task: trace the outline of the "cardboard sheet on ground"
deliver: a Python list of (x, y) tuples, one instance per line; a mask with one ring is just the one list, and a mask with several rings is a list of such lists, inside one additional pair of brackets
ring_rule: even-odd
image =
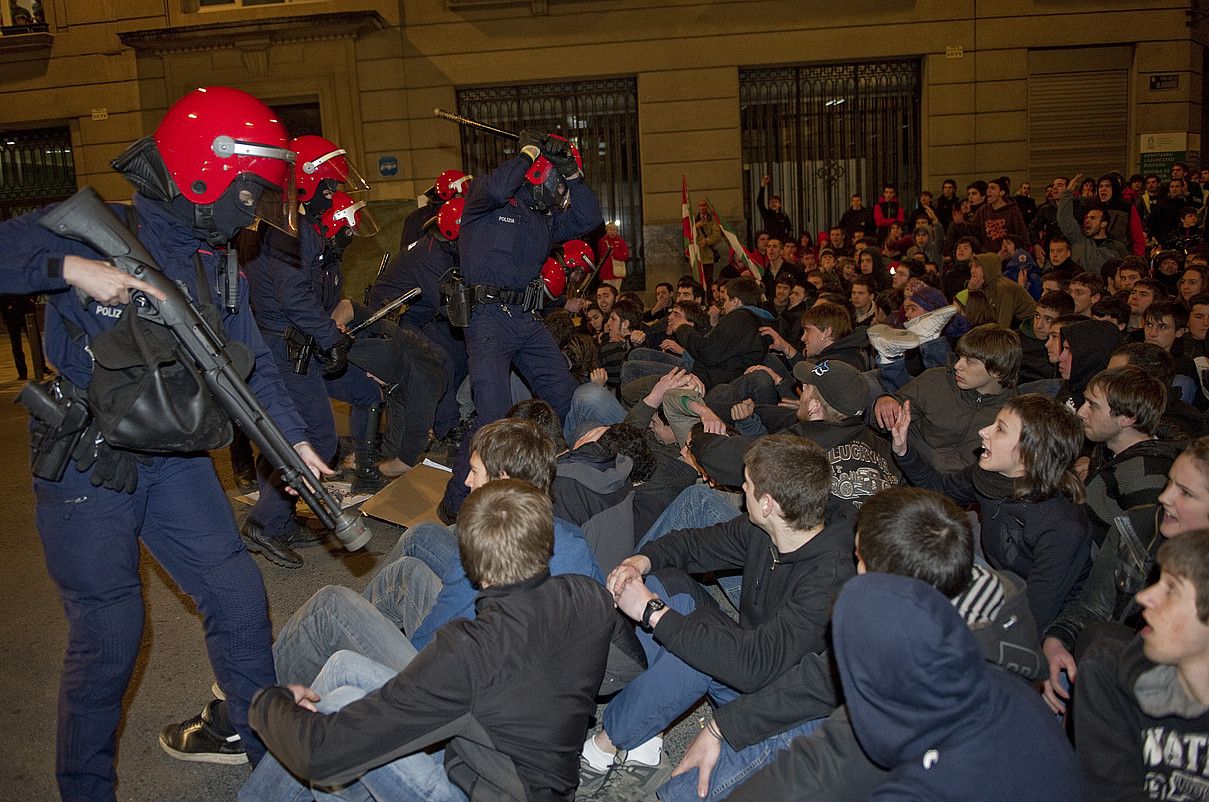
[[(325, 485), (342, 509), (347, 509), (362, 503), (371, 498), (370, 494), (364, 493), (352, 494), (350, 482), (329, 482)], [(248, 505), (255, 505), (259, 499), (259, 490), (250, 493), (235, 496), (235, 500)], [(316, 517), (311, 509), (306, 504), (300, 503), (295, 506), (297, 514), (304, 517)]]
[(376, 494), (360, 507), (364, 514), (402, 526), (409, 527), (421, 522), (438, 520), (436, 511), (450, 477), (450, 470), (426, 460)]

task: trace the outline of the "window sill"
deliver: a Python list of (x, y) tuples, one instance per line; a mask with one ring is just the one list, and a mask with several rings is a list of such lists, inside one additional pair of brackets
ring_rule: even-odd
[(54, 37), (46, 24), (39, 25), (0, 27), (0, 54), (5, 54), (35, 52), (49, 50), (53, 43)]

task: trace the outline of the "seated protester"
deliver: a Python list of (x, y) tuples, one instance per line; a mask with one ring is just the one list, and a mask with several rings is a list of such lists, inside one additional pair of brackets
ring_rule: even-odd
[(1133, 335), (1131, 339), (1142, 340), (1144, 336), (1145, 315), (1153, 302), (1166, 300), (1167, 294), (1164, 288), (1158, 281), (1148, 278), (1140, 278), (1130, 288), (1128, 299), (1129, 319), (1126, 325), (1126, 334)]
[(1043, 295), (1050, 292), (1068, 292), (1071, 276), (1064, 272), (1057, 272), (1042, 277), (1041, 282), (1041, 291)]
[(1069, 241), (1059, 233), (1049, 238), (1046, 252), (1047, 258), (1043, 268), (1043, 273), (1047, 274), (1053, 272), (1063, 272), (1068, 274), (1080, 272), (1084, 270), (1071, 258), (1071, 246)]
[(1074, 301), (1074, 309), (1072, 314), (1083, 316), (1091, 316), (1091, 309), (1105, 294), (1104, 281), (1097, 275), (1082, 271), (1071, 278), (1068, 284), (1067, 291)]
[(784, 339), (790, 342), (800, 342), (802, 331), (802, 314), (814, 305), (819, 293), (815, 285), (800, 277), (795, 277), (790, 291), (788, 308), (777, 317), (775, 327)]
[[(671, 782), (659, 792), (665, 802), (687, 798), (684, 786), (714, 790), (714, 796), (737, 800), (825, 799), (831, 802), (862, 802), (889, 773), (866, 757), (852, 729), (847, 708), (840, 705), (837, 679), (832, 675), (830, 654), (808, 655), (795, 669), (758, 691), (739, 698), (716, 710), (714, 719), (689, 747)], [(856, 530), (857, 574), (877, 573), (911, 577), (927, 583), (949, 598), (979, 644), (984, 660), (1030, 680), (1040, 675), (1043, 663), (1038, 650), (1036, 630), (1019, 580), (975, 562), (970, 519), (960, 507), (937, 493), (916, 488), (899, 487), (880, 492), (860, 508)], [(827, 717), (815, 732), (793, 737), (821, 716)]]
[(1192, 359), (1209, 356), (1209, 341), (1205, 338), (1209, 330), (1209, 293), (1201, 293), (1190, 298), (1188, 302), (1189, 313), (1187, 330), (1180, 340), (1181, 352)]
[(1209, 575), (1209, 532), (1203, 529), (1186, 533), (1163, 544), (1157, 552), (1161, 578), (1136, 596), (1146, 625), (1139, 636), (1127, 642), (1105, 642), (1081, 659), (1074, 719), (1077, 754), (1094, 800), (1174, 799), (1203, 799), (1205, 762), (1209, 755), (1201, 746), (1209, 737)]
[(621, 298), (614, 305), (605, 322), (603, 341), (598, 350), (598, 361), (607, 374), (607, 387), (616, 388), (620, 385), (621, 368), (632, 348), (645, 342), (648, 336), (642, 326), (642, 308), (632, 300)]
[(1004, 237), (999, 252), (1003, 265), (1002, 277), (1023, 287), (1034, 300), (1039, 299), (1043, 291), (1042, 271), (1024, 242), (1012, 237)]
[(868, 331), (869, 344), (877, 354), (877, 377), (882, 391), (895, 392), (915, 376), (930, 368), (948, 366), (952, 352), (950, 343), (954, 343), (970, 329), (969, 322), (958, 310), (958, 306), (947, 304), (942, 293), (918, 279), (911, 279), (904, 287), (904, 299), (902, 308), (903, 328), (898, 330), (883, 324), (872, 325)]
[(942, 275), (941, 288), (948, 300), (953, 301), (958, 293), (966, 289), (971, 276), (971, 266), (975, 260), (975, 256), (980, 246), (977, 237), (965, 236), (956, 241), (954, 258), (949, 262)]
[(1062, 383), (1054, 398), (1073, 413), (1081, 407), (1084, 401), (1084, 391), (1091, 378), (1104, 370), (1107, 366), (1110, 355), (1120, 342), (1120, 332), (1111, 324), (1101, 321), (1089, 320), (1062, 325), (1059, 332), (1058, 370)]
[[(796, 408), (796, 423), (780, 431), (808, 439), (826, 449), (832, 469), (831, 490), (832, 501), (828, 508), (828, 520), (836, 520), (839, 514), (853, 512), (869, 498), (883, 489), (898, 485), (900, 477), (886, 441), (872, 432), (862, 420), (867, 401), (867, 385), (862, 375), (846, 363), (824, 360), (817, 363), (799, 362), (794, 368), (794, 375), (803, 386)], [(703, 432), (691, 438), (690, 449), (698, 464), (716, 484), (738, 487), (743, 484), (743, 458), (749, 448), (769, 431), (755, 412), (755, 404), (747, 398), (731, 413), (740, 435), (725, 436)]]
[[(690, 326), (701, 332), (710, 332), (709, 314), (696, 302), (679, 300), (669, 309), (664, 331), (652, 330), (646, 340), (651, 346), (632, 347), (621, 367), (620, 379), (623, 399), (629, 405), (636, 402), (635, 398), (624, 390), (627, 385), (649, 376), (661, 376), (671, 368), (692, 369), (693, 357), (670, 337), (681, 326)], [(651, 388), (646, 383), (640, 382), (642, 392), (639, 397)]]
[[(1157, 437), (1180, 445), (1208, 433), (1205, 420), (1197, 409), (1181, 400), (1177, 392), (1168, 391), (1166, 395), (1167, 400), (1155, 433)], [(1107, 365), (1110, 369), (1131, 365), (1139, 368), (1156, 379), (1166, 387), (1172, 387), (1175, 363), (1170, 354), (1154, 343), (1124, 343), (1114, 350)]]
[(675, 289), (669, 282), (659, 282), (655, 287), (655, 304), (648, 310), (644, 311), (643, 318), (643, 323), (651, 327), (655, 330), (661, 330), (665, 322), (669, 310), (675, 301)]
[(1020, 383), (1054, 378), (1056, 374), (1056, 363), (1050, 362), (1047, 346), (1051, 325), (1061, 317), (1073, 315), (1075, 306), (1072, 297), (1064, 292), (1047, 292), (1038, 300), (1033, 319), (1024, 323), (1020, 329), (1022, 348), (1022, 357), (1020, 375)]
[[(706, 694), (720, 704), (761, 688), (795, 666), (807, 654), (824, 649), (827, 621), (835, 593), (853, 571), (851, 526), (827, 524), (823, 518), (831, 474), (826, 454), (816, 444), (790, 435), (773, 435), (760, 439), (746, 454), (745, 515), (702, 529), (674, 531), (648, 543), (611, 573), (607, 582), (622, 613), (641, 623), (650, 668), (608, 703), (603, 716), (603, 730), (588, 738), (583, 748), (585, 783), (580, 793), (620, 799), (643, 799), (655, 791), (671, 771), (650, 772), (649, 767), (663, 765), (661, 732)], [(744, 572), (738, 622), (721, 612), (715, 600), (685, 574), (737, 569)]]
[(975, 464), (980, 443), (980, 430), (992, 423), (1001, 407), (1017, 394), (1016, 388), (1021, 352), (1017, 333), (992, 324), (973, 329), (959, 340), (956, 351), (959, 359), (952, 368), (931, 368), (905, 385), (895, 395), (884, 395), (878, 398), (871, 411), (873, 421), (884, 429), (891, 429), (901, 417), (904, 403), (909, 401), (912, 408), (909, 436), (911, 448), (939, 470), (955, 470)]
[(1123, 333), (1130, 316), (1128, 303), (1129, 291), (1124, 291), (1115, 295), (1110, 295), (1093, 304), (1090, 310), (1090, 317), (1095, 320), (1102, 320), (1110, 322), (1117, 326), (1119, 330)]
[(1183, 253), (1172, 251), (1163, 251), (1154, 255), (1151, 260), (1152, 270), (1152, 278), (1160, 283), (1169, 296), (1178, 297), (1179, 289), (1179, 281), (1183, 271), (1184, 257)]
[(1035, 304), (1033, 299), (1025, 289), (1002, 275), (1002, 262), (999, 256), (993, 253), (979, 253), (971, 263), (970, 271), (971, 275), (966, 287), (970, 290), (982, 290), (986, 295), (995, 314), (995, 320), (1001, 327), (1014, 329), (1032, 316)]
[(891, 432), (893, 450), (905, 477), (911, 484), (941, 492), (960, 504), (977, 503), (982, 524), (980, 537), (983, 555), (994, 570), (1010, 570), (1026, 582), (1029, 607), (1039, 627), (1046, 628), (1079, 591), (1090, 566), (1092, 540), (1082, 506), (1083, 486), (1070, 468), (1084, 440), (1079, 419), (1042, 395), (1030, 394), (1011, 398), (999, 411), (994, 423), (978, 432), (983, 446), (977, 465), (944, 474), (907, 445), (912, 406), (908, 402)]
[(803, 359), (816, 360), (824, 359), (843, 361), (862, 371), (869, 363), (866, 355), (867, 339), (863, 330), (854, 330), (851, 313), (845, 306), (827, 301), (819, 301), (802, 315), (801, 349), (785, 340), (773, 329), (766, 327), (759, 331), (773, 340), (769, 349), (781, 354), (790, 369)]
[[(858, 276), (851, 282), (850, 301), (853, 307), (854, 316), (853, 329), (868, 327), (876, 322), (876, 309), (875, 298), (877, 294), (876, 280), (866, 276)], [(786, 337), (791, 342), (795, 341)]]
[(1180, 446), (1154, 438), (1165, 405), (1167, 392), (1160, 381), (1139, 368), (1127, 366), (1106, 370), (1092, 378), (1084, 393), (1084, 402), (1078, 412), (1087, 440), (1095, 445), (1084, 475), (1085, 506), (1093, 538), (1099, 548), (1113, 521), (1127, 510), (1140, 506), (1154, 504), (1166, 483), (1167, 472), (1178, 454)]
[(310, 688), (301, 684), (265, 687), (254, 698), (249, 721), (273, 754), (261, 762), (241, 791), (240, 800), (300, 798), (309, 788), (344, 787), (339, 795), (391, 799), (464, 799), (467, 795), (522, 799), (573, 799), (576, 787), (578, 735), (588, 727), (604, 672), (611, 639), (619, 621), (607, 592), (594, 580), (578, 576), (550, 577), (548, 565), (553, 549), (553, 517), (548, 495), (522, 481), (505, 479), (489, 483), (469, 495), (459, 514), (459, 550), (470, 580), (480, 587), (475, 620), (455, 620), (440, 630), (431, 644), (399, 671), (345, 650), (333, 655)]
[[(772, 320), (772, 316), (758, 305), (761, 299), (761, 286), (756, 280), (744, 277), (729, 281), (721, 290), (722, 316), (716, 326), (709, 332), (701, 332), (686, 323), (678, 325), (670, 340), (664, 341), (663, 348), (674, 353), (687, 353), (692, 358), (691, 368), (708, 388), (737, 378), (749, 366), (762, 361), (768, 346), (759, 331)], [(648, 374), (646, 383), (653, 386), (654, 379)], [(665, 366), (657, 375), (667, 370)]]
[(849, 582), (841, 592), (833, 615), (834, 649), (852, 727), (864, 752), (876, 763), (889, 768), (889, 776), (871, 792), (870, 799), (967, 800), (973, 794), (980, 800), (1083, 799), (1083, 786), (1067, 739), (1032, 691), (984, 662), (976, 640), (946, 596), (917, 579), (870, 573)]
[(1090, 644), (1108, 638), (1126, 640), (1143, 625), (1135, 594), (1157, 578), (1155, 559), (1162, 542), (1209, 526), (1209, 438), (1201, 438), (1189, 444), (1171, 466), (1166, 486), (1155, 504), (1129, 509), (1115, 519), (1095, 559), (1087, 580), (1076, 599), (1065, 606), (1061, 614), (1044, 632), (1043, 650), (1049, 667), (1049, 676), (1043, 686), (1043, 696), (1055, 712), (1062, 713), (1069, 698), (1069, 686), (1060, 681), (1063, 671), (1070, 682), (1077, 682), (1076, 655), (1081, 659)]
[(1188, 312), (1179, 302), (1171, 300), (1166, 300), (1151, 304), (1144, 316), (1144, 334), (1145, 342), (1157, 345), (1172, 356), (1174, 361), (1174, 385), (1183, 402), (1190, 403), (1197, 399), (1200, 390), (1195, 363), (1179, 349), (1180, 339), (1187, 331)]
[(793, 271), (782, 270), (774, 282), (774, 291), (772, 296), (760, 305), (776, 319), (790, 307), (790, 295), (794, 280)]
[(1116, 270), (1110, 274), (1107, 270), (1107, 263), (1104, 274), (1105, 280), (1109, 282), (1109, 287), (1113, 294), (1131, 290), (1138, 280), (1150, 274), (1146, 264), (1142, 259), (1131, 258), (1121, 260), (1117, 263)]

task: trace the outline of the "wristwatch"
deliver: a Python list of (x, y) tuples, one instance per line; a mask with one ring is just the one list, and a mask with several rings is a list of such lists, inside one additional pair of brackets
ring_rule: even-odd
[(641, 628), (647, 632), (651, 632), (653, 628), (650, 622), (651, 617), (657, 612), (666, 609), (666, 604), (660, 599), (656, 598), (649, 601), (644, 609), (640, 624)]

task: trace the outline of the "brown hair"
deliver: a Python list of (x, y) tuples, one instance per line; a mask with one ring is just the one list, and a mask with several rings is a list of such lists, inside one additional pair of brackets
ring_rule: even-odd
[(501, 479), (490, 482), (471, 493), (461, 507), (458, 520), (458, 539), (461, 562), (470, 581), (477, 585), (512, 585), (537, 576), (549, 570), (549, 561), (553, 553), (554, 529), (552, 503), (548, 495), (526, 482), (515, 479)]
[(974, 556), (973, 534), (967, 514), (951, 500), (937, 493), (919, 488), (899, 486), (884, 489), (865, 502), (858, 512), (856, 527), (859, 553), (868, 571), (912, 577), (926, 582), (951, 599), (966, 591), (971, 584)]
[(1019, 336), (1016, 332), (995, 324), (985, 324), (970, 330), (959, 339), (956, 349), (957, 355), (982, 361), (988, 372), (995, 377), (1003, 388), (1014, 387), (1017, 383), (1022, 354), (1022, 349)]
[(802, 316), (802, 326), (813, 325), (821, 331), (825, 331), (830, 327), (832, 340), (838, 340), (851, 334), (853, 327), (853, 323), (851, 315), (845, 307), (831, 302), (820, 302), (804, 312)]
[(1160, 380), (1133, 364), (1103, 371), (1092, 378), (1085, 389), (1084, 394), (1095, 388), (1104, 397), (1112, 415), (1132, 417), (1135, 421), (1132, 428), (1149, 435), (1153, 434), (1166, 407), (1167, 391)]
[(555, 442), (532, 421), (518, 418), (505, 418), (485, 425), (475, 433), (470, 446), (471, 453), (477, 453), (488, 476), (494, 478), (503, 476), (524, 481), (547, 493), (555, 475), (557, 452)]
[(755, 496), (769, 495), (779, 504), (784, 520), (793, 528), (802, 530), (823, 524), (824, 510), (830, 493), (831, 475), (830, 463), (826, 452), (814, 442), (801, 437), (785, 434), (776, 434), (759, 438), (745, 455), (744, 462)]
[(1084, 443), (1084, 431), (1080, 419), (1060, 403), (1040, 394), (1024, 394), (1011, 399), (1002, 408), (1016, 414), (1022, 424), (1018, 446), (1024, 466), (1025, 477), (1017, 479), (1013, 497), (1027, 501), (1039, 501), (1061, 494), (1076, 504), (1082, 503), (1084, 492), (1082, 483), (1072, 469), (1072, 465)]

